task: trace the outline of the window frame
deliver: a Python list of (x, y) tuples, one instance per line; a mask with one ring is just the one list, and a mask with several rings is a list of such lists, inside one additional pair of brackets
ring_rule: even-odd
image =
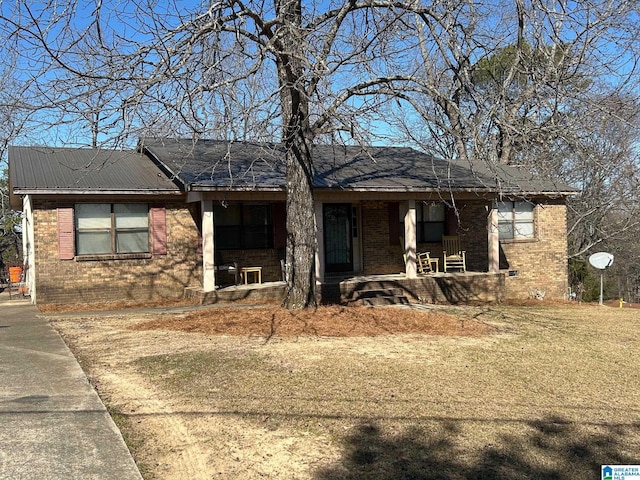
[[(214, 227), (215, 248), (222, 250), (266, 250), (274, 248), (274, 218), (273, 203), (234, 203), (227, 206), (214, 204), (214, 215), (213, 215)], [(238, 208), (239, 224), (219, 224), (216, 213), (222, 208)], [(264, 209), (265, 215), (260, 218), (264, 219), (264, 223), (251, 223), (250, 220), (255, 212), (250, 209)], [(259, 241), (251, 242), (250, 238), (256, 238), (259, 232)]]
[[(430, 225), (441, 225), (441, 237), (446, 234), (447, 218), (447, 211), (445, 203), (441, 202), (432, 202), (420, 201), (416, 206), (416, 243), (440, 243), (443, 239), (426, 239), (425, 231), (432, 230), (427, 227)], [(431, 207), (435, 207), (437, 206), (442, 208), (442, 220), (432, 221), (434, 220), (425, 220), (425, 212), (429, 217), (429, 211)]]
[[(499, 241), (504, 242), (528, 242), (537, 240), (537, 224), (536, 203), (525, 200), (509, 200), (501, 200), (496, 202), (496, 209), (498, 212), (498, 229)], [(522, 230), (517, 225), (530, 225), (531, 235), (523, 235), (517, 233)], [(509, 229), (512, 233), (512, 236), (504, 237), (502, 225), (509, 225)], [(526, 205), (532, 210), (524, 212), (518, 210), (517, 205)], [(510, 208), (501, 210), (499, 206), (510, 204)], [(531, 218), (521, 218), (525, 215)]]
[[(446, 234), (447, 224), (447, 208), (446, 203), (442, 202), (422, 201), (416, 201), (416, 243), (441, 243), (442, 239), (441, 237)], [(425, 214), (430, 206), (441, 206), (443, 210), (443, 219), (438, 221), (424, 220)], [(440, 238), (429, 240), (425, 239), (425, 233), (428, 225), (441, 225), (441, 233)], [(400, 235), (398, 237), (404, 237), (404, 230), (405, 226), (404, 221), (404, 216), (401, 214), (402, 204), (398, 204), (398, 222)]]
[[(76, 257), (82, 258), (103, 257), (123, 257), (145, 255), (150, 255), (152, 252), (151, 218), (150, 220), (151, 207), (148, 203), (136, 202), (83, 202), (74, 204), (74, 213), (75, 245)], [(104, 226), (92, 228), (88, 227), (80, 227), (80, 217), (79, 212), (81, 205), (108, 205), (109, 209), (109, 226)], [(117, 225), (117, 218), (126, 218), (121, 215), (125, 212), (117, 212), (117, 206), (126, 206), (144, 206), (146, 210), (146, 226), (121, 227)], [(83, 243), (90, 241), (81, 238), (83, 233), (92, 233), (90, 232), (109, 234), (109, 245), (110, 251), (94, 252), (89, 252), (81, 253)], [(146, 248), (139, 250), (118, 251), (118, 235), (128, 233), (146, 233)]]

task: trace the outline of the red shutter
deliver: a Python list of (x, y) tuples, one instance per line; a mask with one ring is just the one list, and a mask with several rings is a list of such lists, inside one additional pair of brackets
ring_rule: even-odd
[(284, 202), (274, 203), (272, 213), (273, 240), (274, 248), (279, 249), (286, 247), (286, 206)]
[(57, 215), (58, 239), (58, 245), (59, 259), (64, 260), (70, 260), (74, 258), (75, 253), (74, 242), (75, 244), (74, 229), (74, 209), (70, 207), (68, 208), (57, 208)]
[(166, 220), (166, 211), (164, 207), (150, 207), (151, 229), (151, 247), (153, 255), (167, 255), (167, 243)]
[(390, 202), (388, 205), (389, 236), (389, 245), (400, 245), (400, 237), (405, 235), (403, 231), (401, 235), (400, 229), (399, 202)]

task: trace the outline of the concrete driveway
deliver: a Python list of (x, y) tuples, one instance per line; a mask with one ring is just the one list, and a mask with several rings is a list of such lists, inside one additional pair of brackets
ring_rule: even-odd
[(27, 299), (9, 299), (4, 293), (0, 298), (0, 479), (110, 479), (125, 480), (142, 478), (117, 428), (77, 362), (58, 334)]

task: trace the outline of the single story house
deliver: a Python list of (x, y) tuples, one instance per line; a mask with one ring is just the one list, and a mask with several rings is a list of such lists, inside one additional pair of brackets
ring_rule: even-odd
[[(138, 301), (180, 297), (196, 290), (212, 299), (238, 280), (236, 266), (265, 284), (283, 285), (282, 269), (286, 240), (286, 193), (282, 146), (277, 144), (178, 139), (143, 140), (136, 151), (34, 147), (11, 147), (9, 151), (9, 176), (12, 207), (22, 210), (26, 277), (32, 300), (39, 303), (84, 303), (123, 300)], [(411, 301), (441, 302), (486, 301), (528, 297), (532, 291), (543, 291), (548, 298), (563, 298), (567, 289), (567, 248), (566, 199), (575, 189), (543, 180), (515, 167), (501, 167), (495, 172), (438, 159), (410, 148), (318, 145), (313, 148), (316, 237), (316, 272), (319, 300), (334, 301), (335, 286), (348, 281), (351, 291), (372, 284), (400, 287)], [(418, 275), (415, 252), (429, 251), (433, 260), (442, 257), (442, 236), (456, 235), (466, 253), (466, 271)], [(345, 288), (338, 287), (344, 301)]]

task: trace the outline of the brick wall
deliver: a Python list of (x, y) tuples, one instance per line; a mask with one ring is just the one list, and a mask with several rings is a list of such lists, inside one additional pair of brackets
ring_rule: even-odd
[[(544, 290), (548, 298), (563, 298), (567, 287), (567, 242), (566, 207), (561, 199), (536, 206), (536, 239), (531, 241), (502, 241), (500, 247), (500, 269), (518, 274), (511, 276), (506, 275), (504, 283), (504, 298), (527, 298), (530, 291), (537, 289)], [(399, 273), (404, 272), (401, 245), (390, 245), (388, 202), (367, 201), (362, 203), (362, 218), (364, 274), (370, 275)], [(491, 203), (483, 200), (458, 202), (459, 225), (455, 225), (451, 218), (447, 233), (459, 235), (462, 248), (466, 251), (467, 269), (473, 272), (488, 272), (488, 248), (487, 221)], [(431, 251), (431, 258), (440, 258), (440, 269), (442, 269), (442, 247), (440, 243), (425, 243), (417, 245), (418, 251)]]
[[(245, 266), (245, 267), (262, 266), (262, 282), (269, 282), (278, 281), (282, 280), (280, 257), (284, 258), (284, 252), (274, 248), (270, 249), (231, 250), (223, 250), (219, 251), (223, 264), (237, 262), (240, 267)], [(216, 278), (216, 284), (221, 285), (230, 284), (235, 280), (231, 277), (227, 276), (225, 277)]]
[[(363, 257), (365, 274), (387, 274), (404, 272), (404, 267), (402, 253), (404, 247), (398, 243), (390, 245), (388, 203), (367, 201), (362, 203)], [(488, 271), (488, 251), (487, 228), (488, 203), (483, 201), (459, 203), (460, 226), (454, 225), (449, 226), (450, 233), (460, 235), (461, 247), (466, 250), (468, 270), (475, 271)], [(417, 245), (418, 252), (429, 251), (432, 258), (440, 258), (440, 268), (442, 268), (442, 245), (440, 241), (436, 243), (421, 243)]]
[(363, 250), (363, 273), (369, 275), (399, 273), (404, 272), (404, 267), (402, 253), (403, 247), (399, 245), (399, 240), (394, 239), (393, 245), (390, 239), (389, 212), (387, 202), (377, 201), (364, 201), (361, 206)]
[(502, 241), (500, 247), (501, 267), (509, 270), (515, 275), (505, 277), (506, 298), (528, 298), (530, 291), (538, 289), (546, 293), (545, 298), (563, 299), (566, 293), (568, 281), (567, 276), (567, 238), (566, 207), (561, 201), (541, 205), (535, 207), (536, 239), (531, 241)]
[(73, 207), (74, 201), (35, 201), (34, 209), (35, 257), (37, 303), (95, 303), (113, 301), (141, 301), (165, 298), (182, 298), (185, 287), (201, 285), (201, 255), (197, 254), (199, 241), (194, 220), (186, 205), (179, 201), (166, 202), (167, 255), (147, 255), (143, 258), (80, 261), (77, 257), (71, 260), (58, 260), (57, 208)]

